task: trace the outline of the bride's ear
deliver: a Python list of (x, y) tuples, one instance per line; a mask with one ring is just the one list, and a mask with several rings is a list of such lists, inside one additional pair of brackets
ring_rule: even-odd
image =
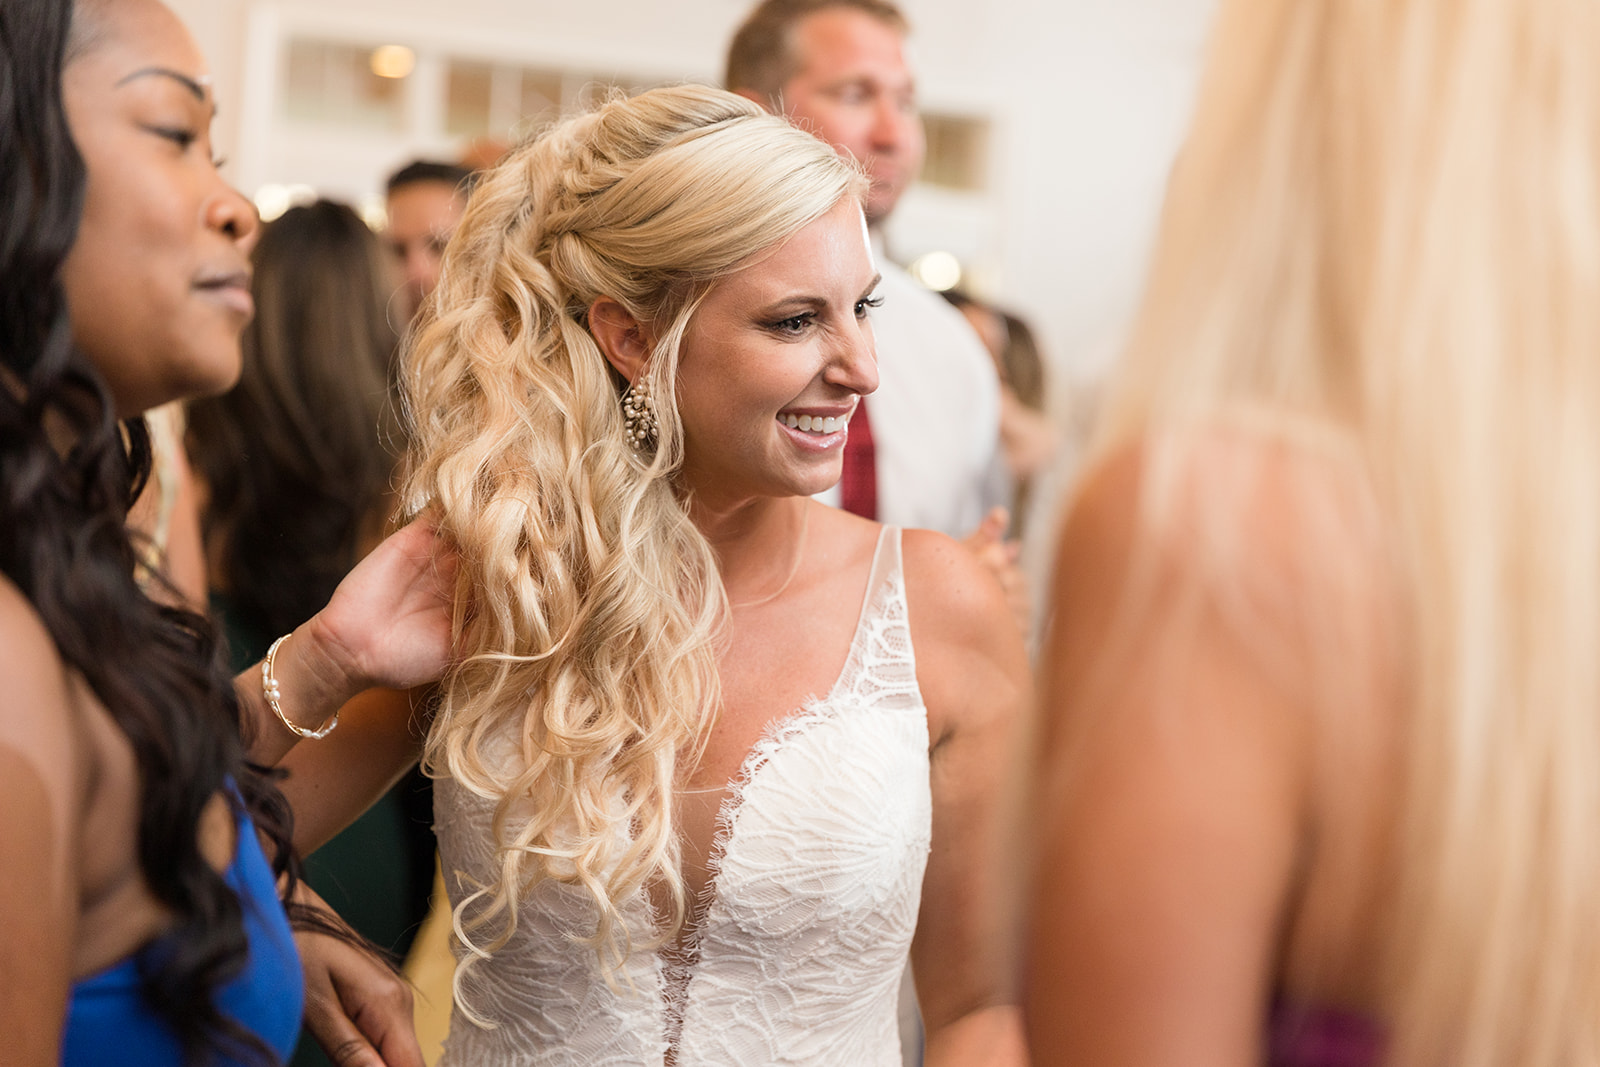
[(587, 318), (590, 332), (609, 364), (630, 384), (635, 381), (654, 349), (654, 337), (646, 325), (635, 318), (621, 303), (610, 297), (600, 297), (590, 305)]

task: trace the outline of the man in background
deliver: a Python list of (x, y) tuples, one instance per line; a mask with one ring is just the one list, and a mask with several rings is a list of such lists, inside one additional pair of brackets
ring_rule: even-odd
[(872, 312), (881, 385), (862, 405), (868, 420), (853, 419), (836, 504), (889, 524), (937, 529), (967, 541), (987, 558), (1015, 600), (1023, 595), (1012, 547), (1001, 542), (1006, 523), (991, 510), (1010, 496), (999, 446), (999, 391), (987, 349), (960, 314), (884, 257), (880, 227), (920, 170), (925, 149), (914, 79), (906, 58), (907, 21), (888, 0), (765, 0), (750, 13), (729, 46), (726, 87), (788, 117), (861, 164), (872, 181), (865, 209), (883, 279), (879, 292), (885, 304)]
[(408, 323), (438, 281), (442, 254), (464, 211), (471, 170), (453, 163), (417, 159), (396, 171), (387, 181), (386, 192), (388, 223), (385, 238), (403, 274), (403, 313)]

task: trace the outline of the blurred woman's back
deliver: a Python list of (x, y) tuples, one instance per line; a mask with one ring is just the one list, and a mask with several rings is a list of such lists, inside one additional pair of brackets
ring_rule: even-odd
[[(1600, 1063), (1600, 854), (1592, 830), (1600, 821), (1600, 341), (1600, 10), (1564, 0), (1319, 4), (1241, 0), (1223, 5), (1191, 137), (1175, 172), (1151, 280), (1091, 476), (1069, 522), (1056, 591), (1062, 616), (1050, 661), (1053, 721), (1036, 932), (1048, 946), (1034, 962), (1034, 1037), (1046, 1055), (1101, 1049), (1097, 1062), (1133, 1062), (1167, 1040), (1199, 1064), (1219, 1049), (1260, 1058), (1266, 1004), (1313, 1001), (1341, 1012), (1279, 1011), (1336, 1026), (1362, 1015), (1386, 1033), (1385, 1062), (1404, 1064)], [(1075, 910), (1110, 893), (1123, 907), (1088, 918)], [(1141, 994), (1108, 980), (1143, 973)], [(1159, 902), (1182, 892), (1189, 906), (1165, 911)]]

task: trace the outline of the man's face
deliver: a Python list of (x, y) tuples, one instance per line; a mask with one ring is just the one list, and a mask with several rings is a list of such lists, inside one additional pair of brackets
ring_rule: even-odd
[(781, 89), (781, 105), (789, 117), (860, 162), (873, 182), (865, 206), (869, 223), (879, 222), (890, 213), (904, 190), (917, 176), (923, 159), (924, 139), (916, 104), (914, 80), (905, 58), (904, 39), (896, 28), (860, 11), (836, 7), (811, 14), (795, 25), (791, 43), (800, 68)]
[(442, 181), (417, 181), (399, 187), (389, 194), (387, 203), (388, 225), (386, 239), (403, 274), (405, 307), (408, 318), (414, 317), (424, 298), (432, 291), (438, 280), (443, 252), (460, 219), (464, 205), (455, 187)]

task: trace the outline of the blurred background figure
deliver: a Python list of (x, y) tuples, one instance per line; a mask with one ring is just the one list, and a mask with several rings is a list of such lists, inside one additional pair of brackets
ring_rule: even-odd
[(1013, 487), (1009, 536), (1020, 540), (1029, 514), (1034, 479), (1053, 461), (1061, 444), (1061, 434), (1045, 410), (1048, 397), (1045, 362), (1032, 329), (1021, 317), (982, 301), (962, 291), (953, 289), (943, 292), (944, 299), (960, 311), (983, 342), (994, 363), (1000, 390), (1000, 441)]
[(1600, 6), (1563, 0), (1229, 1), (1222, 5), (1192, 131), (1173, 178), (1144, 304), (1060, 552), (1049, 656), (1027, 1015), (1037, 1063), (1542, 1066), (1600, 1063), (1600, 655), (1600, 65)]
[[(394, 403), (396, 333), (385, 315), (396, 277), (382, 242), (349, 205), (321, 200), (291, 209), (266, 227), (252, 254), (256, 315), (243, 334), (244, 366), (240, 383), (230, 392), (189, 406), (188, 446), (202, 488), (203, 526), (212, 608), (225, 629), (236, 670), (260, 659), (272, 639), (322, 607), (349, 569), (379, 541), (392, 508), (391, 478), (404, 441)], [(398, 957), (404, 956), (426, 911), (435, 861), (427, 780), (410, 774), (361, 819), (305, 860), (306, 879), (363, 935)], [(295, 1064), (327, 1063), (313, 1041), (302, 1040)]]
[(179, 602), (192, 611), (205, 612), (207, 596), (206, 571), (195, 482), (184, 446), (186, 416), (183, 401), (173, 401), (144, 413), (151, 439), (152, 467), (149, 480), (127, 515), (141, 559), (137, 576), (142, 587), (155, 598)]
[(789, 118), (862, 165), (872, 182), (865, 213), (874, 235), (884, 303), (872, 316), (881, 384), (854, 419), (837, 503), (855, 513), (892, 524), (936, 529), (956, 537), (971, 535), (990, 508), (1005, 501), (1003, 466), (998, 453), (998, 391), (981, 342), (963, 320), (885, 256), (880, 229), (923, 164), (924, 142), (914, 76), (905, 53), (910, 24), (889, 0), (767, 0), (750, 12), (729, 45), (725, 87)]
[(400, 269), (403, 286), (399, 309), (404, 319), (397, 325), (402, 332), (437, 283), (442, 254), (460, 219), (467, 199), (467, 186), (473, 171), (456, 163), (418, 159), (403, 166), (389, 177), (386, 185), (387, 243)]
[(389, 511), (391, 474), (404, 442), (392, 400), (397, 335), (382, 313), (394, 275), (378, 238), (349, 206), (323, 200), (291, 209), (266, 227), (252, 255), (257, 313), (244, 334), (245, 364), (240, 382), (230, 393), (190, 404), (188, 438), (194, 466), (207, 491), (203, 525), (213, 598), (223, 610), (237, 655), (261, 646), (322, 604), (356, 559), (379, 540)]

